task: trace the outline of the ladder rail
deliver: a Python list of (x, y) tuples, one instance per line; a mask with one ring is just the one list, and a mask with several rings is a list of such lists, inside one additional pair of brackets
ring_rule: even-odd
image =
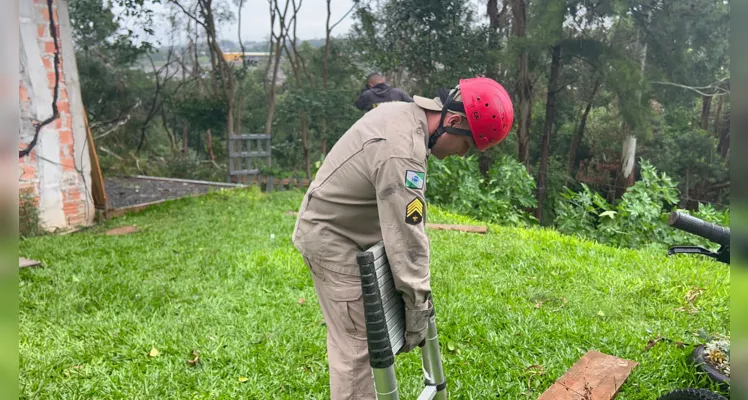
[[(399, 400), (399, 393), (395, 369), (395, 356), (405, 343), (405, 325), (404, 304), (400, 293), (392, 290), (393, 281), (383, 242), (381, 241), (368, 249), (357, 254), (357, 262), (360, 268), (369, 355), (377, 396), (381, 400)], [(421, 349), (425, 388), (418, 396), (418, 400), (447, 400), (446, 381), (441, 359), (441, 354), (435, 321), (435, 311), (433, 309), (428, 321), (426, 342)], [(382, 299), (383, 293), (387, 297)]]

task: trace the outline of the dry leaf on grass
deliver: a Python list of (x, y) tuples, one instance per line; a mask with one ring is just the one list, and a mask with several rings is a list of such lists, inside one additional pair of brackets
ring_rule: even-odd
[(298, 300), (298, 304), (303, 305), (305, 303), (305, 299), (302, 297), (301, 296)]
[(152, 348), (148, 354), (151, 357), (156, 357), (160, 355), (159, 349), (158, 351), (155, 347), (152, 347)]
[(544, 367), (540, 365), (530, 365), (525, 369), (524, 374), (528, 376), (527, 381), (527, 387), (531, 392), (531, 382), (533, 378), (537, 376), (541, 376), (545, 375)]
[(80, 365), (75, 365), (65, 369), (64, 372), (64, 373), (68, 378), (71, 374), (71, 372), (78, 373), (82, 372), (83, 366), (83, 365), (78, 364)]
[(677, 311), (686, 312), (690, 314), (695, 314), (699, 312), (699, 308), (694, 305), (694, 303), (702, 293), (703, 293), (704, 289), (696, 287), (695, 286), (684, 295), (685, 304), (682, 306), (676, 309)]
[(676, 344), (679, 348), (683, 348), (687, 345), (685, 343), (678, 341), (674, 341), (670, 339), (662, 337), (663, 336), (658, 336), (657, 338), (649, 340), (643, 351), (645, 352), (652, 348), (653, 347), (658, 343), (662, 341), (663, 341)]
[(238, 379), (239, 382), (242, 383), (247, 382), (248, 380), (248, 378), (243, 376), (240, 376)]
[(187, 363), (192, 366), (196, 366), (200, 361), (199, 354), (198, 350), (193, 350), (192, 353), (192, 359), (187, 360)]

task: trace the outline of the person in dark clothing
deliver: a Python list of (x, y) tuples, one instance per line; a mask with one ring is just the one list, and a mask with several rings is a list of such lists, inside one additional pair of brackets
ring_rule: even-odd
[(378, 73), (372, 73), (367, 78), (367, 83), (364, 89), (360, 92), (358, 100), (355, 102), (355, 106), (359, 109), (367, 112), (378, 106), (380, 103), (396, 101), (413, 102), (413, 99), (405, 92), (398, 88), (391, 88), (386, 84), (383, 76)]

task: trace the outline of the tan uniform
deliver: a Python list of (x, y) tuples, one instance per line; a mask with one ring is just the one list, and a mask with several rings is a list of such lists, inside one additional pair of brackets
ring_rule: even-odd
[(332, 399), (374, 399), (375, 395), (368, 355), (360, 278), (356, 254), (383, 239), (396, 287), (402, 293), (407, 310), (427, 310), (430, 292), (429, 241), (425, 231), (426, 208), (424, 195), (428, 152), (427, 121), (425, 111), (414, 103), (393, 102), (383, 104), (366, 114), (343, 135), (330, 151), (303, 199), (293, 235), (294, 246), (302, 253), (311, 272), (328, 329), (328, 355)]

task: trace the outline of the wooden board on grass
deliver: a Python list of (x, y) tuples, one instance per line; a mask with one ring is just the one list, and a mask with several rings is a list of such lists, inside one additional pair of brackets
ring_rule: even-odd
[(589, 351), (580, 359), (560, 378), (536, 400), (612, 400), (631, 372), (638, 364), (637, 362), (623, 359), (595, 351)]
[(488, 232), (488, 228), (485, 226), (461, 225), (444, 224), (427, 223), (426, 225), (427, 229), (440, 230), (448, 230), (484, 234)]
[(23, 258), (24, 257), (19, 257), (19, 268), (23, 268), (39, 266), (42, 264), (40, 262), (35, 260)]

